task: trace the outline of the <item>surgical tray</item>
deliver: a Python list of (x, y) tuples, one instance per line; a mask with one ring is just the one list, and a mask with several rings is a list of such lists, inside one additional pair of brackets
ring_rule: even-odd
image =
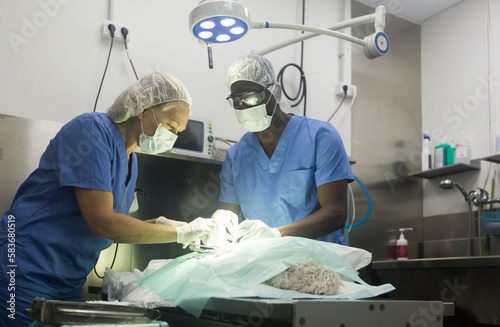
[(109, 304), (103, 303), (94, 303), (62, 301), (47, 300), (43, 298), (35, 298), (31, 304), (31, 309), (28, 309), (31, 318), (43, 323), (60, 324), (114, 324), (125, 323), (129, 324), (134, 323), (149, 323), (160, 317), (159, 311), (154, 309), (147, 309), (122, 305)]

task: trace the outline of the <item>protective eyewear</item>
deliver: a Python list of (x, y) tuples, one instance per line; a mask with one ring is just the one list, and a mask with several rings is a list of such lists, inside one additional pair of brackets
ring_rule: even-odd
[(226, 98), (231, 106), (235, 109), (243, 109), (243, 103), (248, 107), (253, 107), (264, 101), (266, 96), (265, 91), (274, 84), (269, 84), (258, 91), (254, 91), (231, 95)]

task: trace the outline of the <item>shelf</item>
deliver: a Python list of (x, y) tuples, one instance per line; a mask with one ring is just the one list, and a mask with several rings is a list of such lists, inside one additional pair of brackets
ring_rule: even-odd
[[(426, 171), (413, 173), (409, 174), (408, 177), (414, 177), (430, 179), (443, 176), (470, 171), (476, 170), (480, 170), (480, 165), (481, 159), (472, 160), (470, 165), (460, 163), (446, 166), (440, 168), (432, 169)], [(500, 155), (499, 158), (500, 161)]]
[(433, 258), (414, 259), (406, 260), (395, 260), (373, 261), (372, 264), (372, 268), (377, 270), (388, 269), (415, 269), (438, 268), (484, 268), (499, 267), (500, 263), (500, 256), (487, 256), (465, 257), (455, 257)]
[(500, 163), (500, 154), (495, 154), (497, 155), (494, 155), (482, 158), (481, 160), (493, 162), (498, 163)]

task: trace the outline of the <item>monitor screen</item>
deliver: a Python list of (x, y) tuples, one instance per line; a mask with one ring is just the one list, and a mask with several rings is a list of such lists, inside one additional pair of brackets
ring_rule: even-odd
[(190, 119), (187, 124), (186, 130), (178, 134), (178, 138), (174, 144), (174, 148), (190, 150), (199, 152), (203, 152), (203, 143), (204, 123), (199, 121), (192, 120)]

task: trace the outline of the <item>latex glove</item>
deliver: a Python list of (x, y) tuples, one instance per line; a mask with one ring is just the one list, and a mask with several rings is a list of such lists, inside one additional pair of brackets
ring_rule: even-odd
[(169, 219), (163, 216), (161, 216), (156, 219), (156, 224), (161, 224), (173, 227), (181, 227), (186, 225), (189, 223), (182, 221), (178, 221)]
[(212, 217), (216, 222), (216, 226), (213, 231), (206, 240), (206, 245), (219, 246), (234, 242), (238, 224), (238, 216), (233, 212), (229, 210), (219, 209), (213, 213)]
[(277, 238), (282, 237), (278, 229), (269, 227), (265, 223), (260, 220), (246, 220), (238, 225), (238, 227), (236, 235), (236, 239), (239, 239), (239, 242), (269, 238)]
[(216, 224), (214, 219), (209, 219), (200, 217), (185, 225), (176, 228), (177, 232), (177, 243), (183, 244), (183, 248), (186, 248), (189, 243), (195, 242), (205, 238), (209, 234), (210, 234), (215, 227)]

